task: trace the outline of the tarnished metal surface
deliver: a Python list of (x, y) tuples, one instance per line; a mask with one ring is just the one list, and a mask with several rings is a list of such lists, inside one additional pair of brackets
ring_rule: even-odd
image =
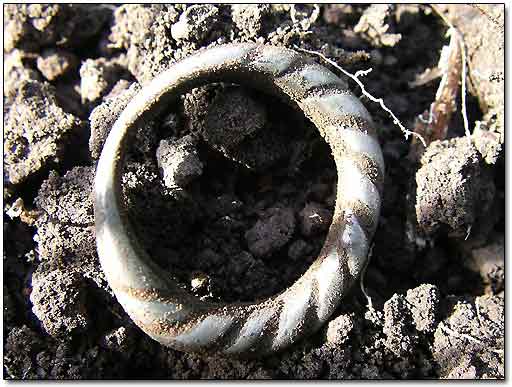
[[(260, 355), (281, 349), (303, 336), (313, 332), (325, 323), (359, 275), (366, 261), (370, 242), (378, 222), (384, 173), (384, 162), (371, 117), (358, 98), (351, 94), (345, 82), (327, 69), (295, 51), (280, 47), (249, 43), (224, 45), (201, 51), (175, 64), (143, 88), (128, 105), (111, 130), (99, 160), (95, 180), (95, 216), (97, 245), (102, 267), (118, 300), (134, 321), (151, 337), (163, 344), (181, 350)], [(220, 80), (238, 83), (272, 93), (301, 108), (331, 147), (338, 171), (338, 191), (332, 224), (320, 255), (303, 276), (284, 292), (257, 303), (239, 303), (227, 304), (203, 302), (185, 291), (175, 282), (161, 275), (158, 267), (139, 245), (123, 209), (120, 184), (126, 144), (140, 122), (151, 118), (160, 113), (170, 100), (198, 85)]]

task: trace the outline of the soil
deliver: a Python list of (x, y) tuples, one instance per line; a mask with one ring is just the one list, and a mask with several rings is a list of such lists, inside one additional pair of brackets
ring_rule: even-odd
[[(362, 80), (371, 94), (382, 98), (408, 129), (435, 98), (438, 79), (418, 87), (409, 86), (417, 76), (438, 63), (442, 47), (448, 44), (445, 22), (427, 5), (160, 5), (5, 5), (4, 10), (4, 331), (4, 379), (361, 379), (504, 378), (504, 290), (505, 168), (503, 114), (503, 27), (504, 7), (451, 5), (442, 9), (464, 34), (473, 70), (484, 58), (487, 72), (473, 77), (467, 107), (472, 136), (467, 139), (459, 112), (453, 116), (446, 139), (433, 142), (418, 159), (408, 157), (410, 144), (380, 105), (360, 96), (376, 123), (386, 165), (383, 205), (367, 270), (324, 328), (281, 352), (267, 357), (248, 360), (183, 353), (160, 345), (141, 332), (117, 302), (104, 277), (96, 254), (92, 192), (95, 167), (108, 131), (129, 101), (147, 81), (171, 64), (201, 48), (229, 42), (253, 41), (320, 51), (351, 72), (373, 68)], [(236, 85), (221, 83), (201, 86), (184, 95), (158, 119), (141, 125), (132, 144), (122, 181), (127, 210), (142, 245), (165, 272), (180, 279), (194, 295), (208, 301), (254, 301), (283, 291), (305, 272), (323, 246), (335, 204), (336, 172), (329, 148), (311, 123), (297, 111), (264, 94)], [(482, 19), (478, 32), (464, 26), (469, 14)], [(477, 41), (491, 42), (498, 47), (482, 56)], [(349, 80), (355, 95), (361, 95), (357, 85)]]

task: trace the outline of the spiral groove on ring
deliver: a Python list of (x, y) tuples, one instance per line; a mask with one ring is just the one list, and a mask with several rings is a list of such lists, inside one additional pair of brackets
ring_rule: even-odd
[[(98, 164), (95, 182), (95, 209), (97, 244), (101, 264), (110, 285), (124, 309), (143, 331), (164, 345), (187, 351), (217, 351), (229, 354), (261, 354), (282, 349), (307, 333), (316, 330), (328, 319), (359, 274), (366, 260), (370, 243), (378, 221), (384, 174), (384, 162), (372, 119), (360, 101), (350, 92), (346, 83), (326, 68), (290, 49), (258, 44), (244, 43), (223, 45), (201, 51), (175, 64), (159, 75), (136, 95), (117, 120), (108, 137)], [(121, 196), (120, 179), (128, 137), (140, 122), (159, 114), (163, 103), (200, 84), (222, 80), (241, 83), (274, 93), (297, 105), (315, 125), (331, 147), (338, 172), (338, 190), (332, 224), (320, 255), (304, 275), (284, 292), (260, 302), (227, 304), (203, 302), (189, 294), (174, 281), (163, 277), (158, 268), (139, 245), (126, 217)]]

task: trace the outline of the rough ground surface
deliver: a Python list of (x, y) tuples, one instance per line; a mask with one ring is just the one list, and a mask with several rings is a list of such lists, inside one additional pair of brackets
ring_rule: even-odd
[[(407, 158), (409, 143), (380, 106), (362, 97), (377, 125), (387, 167), (381, 218), (363, 285), (372, 302), (371, 307), (357, 284), (322, 330), (278, 354), (259, 359), (245, 360), (182, 353), (159, 345), (140, 331), (118, 305), (101, 271), (95, 249), (92, 187), (95, 165), (112, 124), (141, 85), (170, 64), (203, 47), (233, 41), (256, 41), (320, 51), (351, 71), (374, 68), (363, 80), (369, 91), (383, 99), (408, 128), (435, 98), (438, 79), (419, 87), (408, 86), (416, 76), (437, 65), (442, 46), (447, 44), (445, 23), (426, 5), (145, 5), (7, 5), (4, 9), (4, 310), (4, 377), (11, 379), (166, 378), (179, 379), (309, 379), (504, 378), (504, 153), (502, 149), (503, 79), (503, 7), (450, 6), (442, 10), (454, 23), (479, 17), (478, 31), (462, 24), (473, 72), (468, 104), (473, 146), (465, 137), (460, 113), (451, 122), (447, 140), (431, 143), (418, 164)], [(123, 177), (124, 199), (140, 241), (163, 270), (179, 278), (194, 294), (206, 300), (251, 301), (283, 291), (305, 271), (321, 249), (334, 209), (336, 173), (329, 149), (314, 127), (296, 111), (265, 95), (235, 85), (215, 84), (196, 88), (169, 107), (162, 117), (144, 124), (136, 133)]]

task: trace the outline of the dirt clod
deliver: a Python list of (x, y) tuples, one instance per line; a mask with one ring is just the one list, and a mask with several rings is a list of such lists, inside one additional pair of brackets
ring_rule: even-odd
[(385, 23), (385, 19), (389, 16), (392, 6), (387, 4), (374, 4), (366, 9), (358, 23), (354, 28), (354, 32), (361, 34), (375, 45), (378, 47), (383, 46), (394, 46), (401, 40), (401, 34), (392, 33), (388, 32), (390, 25)]
[(131, 73), (141, 84), (147, 81), (163, 70), (173, 59), (174, 51), (169, 47), (174, 47), (173, 40), (169, 31), (171, 26), (177, 19), (179, 14), (173, 5), (155, 4), (125, 4), (116, 9), (114, 13), (114, 23), (110, 29), (109, 40), (113, 47), (125, 49), (127, 54), (128, 68)]
[(217, 7), (212, 4), (190, 5), (180, 16), (178, 22), (172, 25), (171, 30), (172, 38), (178, 41), (185, 40), (191, 40), (193, 39), (200, 42), (207, 37), (209, 32), (215, 27), (219, 13)]
[(500, 136), (496, 133), (490, 131), (486, 129), (479, 127), (475, 127), (473, 134), (475, 145), (485, 162), (489, 164), (495, 164), (500, 156), (502, 149), (502, 145), (500, 141)]
[(266, 120), (266, 112), (263, 106), (248, 95), (239, 88), (225, 91), (215, 99), (208, 111), (205, 121), (205, 129), (203, 133), (204, 139), (213, 146), (221, 150), (231, 149), (237, 145), (247, 137), (253, 134), (264, 127)]
[(348, 339), (350, 334), (354, 327), (353, 318), (349, 315), (342, 315), (329, 322), (326, 335), (327, 343), (334, 345), (343, 345)]
[(424, 284), (418, 287), (407, 291), (406, 299), (410, 306), (413, 320), (418, 331), (423, 332), (433, 332), (436, 326), (437, 321), (438, 307), (440, 299), (439, 291), (437, 287), (429, 284)]
[(417, 334), (413, 328), (412, 318), (408, 303), (403, 295), (396, 294), (384, 304), (384, 324), (383, 331), (386, 336), (386, 340), (385, 345), (389, 350), (398, 356), (402, 356), (410, 353), (417, 339)]
[[(441, 376), (445, 378), (496, 378), (503, 374), (504, 339), (503, 335), (504, 323), (504, 300), (502, 296), (481, 296), (471, 300), (456, 298), (451, 299), (451, 307), (452, 311), (449, 317), (439, 324), (434, 335), (434, 344), (433, 355), (441, 368)], [(480, 365), (487, 364), (486, 368)]]
[(183, 187), (202, 174), (203, 165), (200, 160), (195, 145), (194, 139), (190, 136), (186, 136), (176, 141), (161, 140), (156, 152), (156, 157), (165, 185), (170, 188)]
[(250, 251), (258, 257), (264, 257), (270, 255), (276, 250), (284, 246), (290, 240), (295, 228), (295, 217), (292, 209), (286, 208), (269, 208), (263, 215), (245, 235), (246, 240)]
[(232, 18), (234, 23), (241, 33), (245, 38), (253, 38), (258, 36), (262, 29), (265, 17), (269, 14), (270, 8), (269, 4), (234, 4), (232, 7)]
[(70, 263), (66, 270), (76, 270), (84, 277), (90, 279), (94, 285), (109, 293), (109, 289), (107, 285), (96, 254), (95, 239), (95, 233), (93, 221), (93, 203), (92, 188), (94, 173), (94, 167), (76, 167), (61, 177), (56, 172), (51, 172), (49, 177), (42, 185), (35, 200), (36, 205), (39, 215), (35, 224), (37, 230), (34, 239), (37, 243), (37, 255), (39, 260), (49, 263), (54, 266), (63, 262)]
[(488, 285), (493, 293), (497, 293), (503, 290), (505, 277), (504, 262), (505, 258), (504, 241), (503, 235), (493, 235), (489, 244), (483, 247), (473, 250), (471, 257), (467, 263), (469, 267), (480, 274), (485, 284)]
[(34, 313), (41, 322), (46, 332), (53, 336), (75, 334), (87, 329), (89, 317), (85, 305), (84, 281), (78, 273), (68, 270), (52, 269), (43, 264), (39, 266), (32, 276), (32, 291), (30, 295), (30, 299), (33, 305), (32, 309)]
[(40, 57), (37, 60), (37, 67), (39, 70), (47, 80), (52, 81), (67, 74), (77, 66), (78, 62), (76, 56), (71, 53), (61, 50), (48, 49), (42, 52)]
[(72, 115), (65, 112), (57, 105), (54, 88), (48, 84), (36, 81), (25, 81), (19, 87), (17, 96), (8, 107), (7, 113), (5, 117), (4, 140), (4, 152), (5, 172), (8, 182), (15, 184), (20, 183), (36, 173), (40, 173), (51, 162), (58, 162), (58, 157), (63, 149), (65, 137), (81, 129), (81, 121)]
[(28, 326), (24, 325), (20, 327), (15, 327), (11, 330), (6, 338), (6, 341), (4, 349), (8, 355), (4, 356), (4, 371), (10, 378), (17, 379), (31, 379), (38, 378), (38, 376), (35, 372), (34, 362), (33, 358), (44, 345), (40, 337), (32, 330)]
[(469, 227), (473, 226), (479, 218), (483, 218), (490, 208), (494, 195), (495, 190), (494, 183), (481, 167), (481, 159), (477, 150), (467, 138), (461, 138), (442, 142), (435, 141), (427, 149), (421, 160), (423, 166), (418, 171), (416, 175), (417, 190), (416, 197), (416, 215), (419, 226), (426, 232), (431, 234), (439, 230), (442, 225), (449, 226), (452, 233), (461, 236), (465, 236)]
[(33, 67), (33, 62), (37, 61), (34, 55), (14, 48), (10, 53), (4, 55), (4, 91), (6, 96), (15, 95), (20, 87), (25, 81), (32, 80), (41, 81), (41, 76)]
[(79, 46), (83, 45), (96, 36), (108, 18), (108, 10), (104, 7), (95, 5), (85, 6), (77, 4), (9, 4), (4, 9), (4, 25), (6, 40), (4, 46), (4, 51), (9, 51), (16, 47), (36, 52), (40, 48), (54, 45), (67, 46)]
[(95, 60), (89, 59), (81, 64), (80, 71), (81, 82), (80, 87), (82, 102), (85, 103), (96, 102), (101, 97), (105, 95), (111, 90), (115, 83), (122, 75), (124, 68), (120, 64), (123, 60), (123, 58), (116, 58), (112, 60), (105, 60), (103, 57)]

